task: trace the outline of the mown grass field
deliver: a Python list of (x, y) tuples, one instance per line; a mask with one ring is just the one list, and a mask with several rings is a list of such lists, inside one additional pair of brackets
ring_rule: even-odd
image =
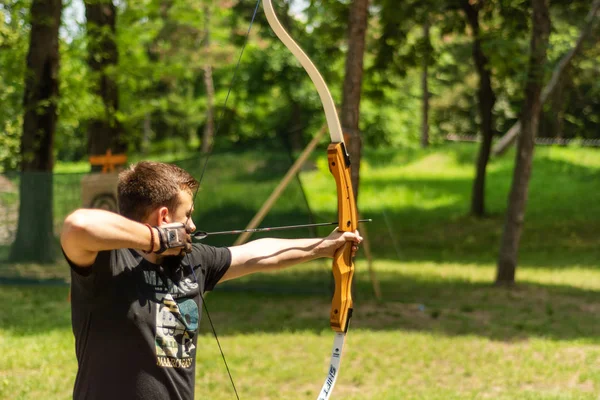
[[(446, 145), (433, 150), (367, 153), (361, 171), (360, 201), (362, 214), (375, 220), (367, 227), (384, 296), (382, 303), (374, 299), (364, 258), (357, 259), (355, 310), (347, 340), (341, 372), (332, 399), (600, 399), (600, 151), (577, 148), (537, 148), (518, 274), (518, 285), (511, 289), (493, 287), (495, 264), (512, 170), (512, 155), (490, 163), (487, 188), (488, 217), (480, 221), (468, 216), (475, 147), (471, 145)], [(231, 284), (209, 296), (209, 306), (241, 399), (314, 399), (324, 381), (333, 334), (328, 327), (328, 263), (318, 262), (275, 274), (256, 276)], [(33, 399), (64, 399), (70, 396), (76, 369), (66, 286), (1, 285), (0, 299), (4, 305), (0, 318), (0, 398)], [(196, 398), (235, 399), (208, 323), (204, 319), (198, 345)], [(235, 179), (235, 171), (226, 169), (227, 159), (217, 159), (216, 167), (221, 196), (206, 188), (199, 195), (200, 202), (219, 197), (215, 210), (222, 210), (241, 197), (259, 205), (272, 186), (267, 173), (262, 181), (253, 183), (251, 197)], [(335, 192), (321, 156), (301, 177), (311, 207), (317, 216), (328, 221), (335, 212)], [(61, 276), (66, 268), (59, 262), (55, 267), (1, 265), (6, 269)], [(285, 201), (269, 222), (287, 222), (292, 212)], [(262, 171), (260, 165), (250, 164), (247, 173)], [(202, 222), (218, 224), (217, 218), (204, 216)], [(220, 220), (232, 224), (226, 215)]]

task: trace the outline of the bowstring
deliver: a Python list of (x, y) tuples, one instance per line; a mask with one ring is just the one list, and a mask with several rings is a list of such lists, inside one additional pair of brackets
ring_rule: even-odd
[[(211, 143), (201, 170), (200, 176), (192, 198), (192, 202), (185, 225), (187, 226), (191, 217), (197, 195), (206, 171), (209, 160), (213, 152), (214, 146), (214, 137), (216, 137), (220, 129), (229, 98), (236, 80), (244, 51), (248, 43), (250, 33), (258, 11), (261, 0), (257, 0), (254, 9), (249, 26), (245, 35), (245, 39), (240, 52), (238, 58), (222, 109), (218, 117), (212, 143)], [(227, 372), (234, 392), (237, 400), (240, 400), (231, 372), (211, 317), (201, 288), (199, 292), (211, 329), (216, 341)], [(197, 283), (197, 278), (188, 254), (187, 254), (189, 266)]]

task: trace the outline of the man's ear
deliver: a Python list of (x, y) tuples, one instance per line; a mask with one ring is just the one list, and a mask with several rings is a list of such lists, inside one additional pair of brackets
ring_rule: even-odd
[(159, 208), (157, 214), (158, 218), (158, 222), (159, 226), (161, 223), (170, 223), (170, 219), (171, 220), (168, 208), (164, 206)]

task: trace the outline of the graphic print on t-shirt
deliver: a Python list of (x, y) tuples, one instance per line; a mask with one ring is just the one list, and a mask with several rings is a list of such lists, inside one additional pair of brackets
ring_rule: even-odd
[[(193, 343), (193, 339), (198, 328), (199, 314), (198, 306), (194, 300), (189, 298), (176, 299), (171, 293), (165, 293), (161, 302), (157, 303), (155, 344), (156, 348), (157, 364), (162, 367), (191, 368), (195, 354), (195, 347)], [(180, 293), (192, 289), (197, 289), (197, 284), (187, 279), (174, 288), (176, 293)]]

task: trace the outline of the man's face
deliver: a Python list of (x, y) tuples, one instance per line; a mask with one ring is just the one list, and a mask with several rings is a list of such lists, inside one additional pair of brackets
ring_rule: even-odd
[[(190, 228), (192, 232), (196, 230), (196, 227), (192, 220), (191, 215), (193, 211), (192, 202), (193, 204), (193, 198), (192, 194), (186, 191), (179, 191), (179, 204), (177, 208), (169, 213), (168, 223), (172, 223), (179, 222), (185, 224)], [(184, 251), (177, 255), (166, 255), (162, 257), (160, 262), (166, 269), (174, 269), (179, 267), (181, 262), (185, 255)]]
[(180, 191), (178, 197), (179, 195), (179, 204), (178, 206), (171, 215), (171, 222), (180, 222), (185, 224), (192, 229), (190, 230), (195, 232), (196, 227), (192, 220), (193, 204), (193, 197), (191, 193), (187, 191)]

